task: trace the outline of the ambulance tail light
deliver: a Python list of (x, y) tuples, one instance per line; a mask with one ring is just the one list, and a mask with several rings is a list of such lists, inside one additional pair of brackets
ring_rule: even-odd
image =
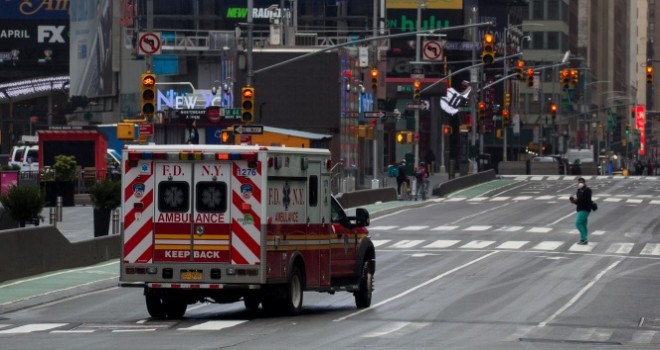
[(257, 160), (257, 153), (244, 153), (240, 154), (240, 160), (245, 160), (249, 162), (256, 162)]
[(229, 154), (225, 153), (216, 153), (215, 158), (217, 160), (229, 160)]

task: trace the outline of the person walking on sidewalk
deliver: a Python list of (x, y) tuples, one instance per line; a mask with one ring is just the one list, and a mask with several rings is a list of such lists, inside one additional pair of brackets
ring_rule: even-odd
[(590, 188), (586, 186), (586, 182), (584, 178), (580, 177), (578, 180), (578, 188), (575, 195), (570, 196), (570, 202), (576, 205), (577, 216), (575, 224), (580, 234), (580, 241), (576, 244), (583, 245), (588, 244), (588, 217), (592, 209), (592, 192)]
[(410, 181), (406, 173), (406, 163), (405, 159), (402, 159), (399, 165), (397, 178), (397, 193), (399, 197), (399, 198), (403, 198), (401, 193), (401, 189), (402, 183), (406, 183), (408, 187), (409, 190), (410, 188)]

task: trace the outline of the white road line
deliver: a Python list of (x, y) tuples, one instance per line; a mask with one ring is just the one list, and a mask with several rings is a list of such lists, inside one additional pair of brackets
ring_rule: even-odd
[(570, 213), (562, 217), (561, 217), (553, 222), (550, 223), (550, 225), (555, 225), (561, 221), (571, 216), (576, 215), (576, 213), (575, 211), (571, 211)]
[(488, 241), (476, 240), (467, 243), (459, 248), (470, 249), (482, 249), (487, 247), (495, 243), (495, 241)]
[(660, 200), (652, 200), (648, 203), (651, 204), (660, 204)]
[(587, 243), (589, 244), (583, 245), (579, 245), (575, 242), (569, 249), (569, 251), (582, 252), (591, 252), (595, 247), (598, 243), (592, 242)]
[(525, 227), (519, 226), (504, 226), (495, 230), (495, 231), (504, 232), (515, 232), (523, 229)]
[(454, 230), (459, 227), (457, 226), (438, 226), (432, 229), (430, 230), (432, 231), (449, 231)]
[(647, 243), (644, 247), (640, 253), (640, 255), (660, 255), (660, 244), (654, 243)]
[(562, 241), (542, 241), (530, 249), (536, 250), (540, 250), (551, 251), (556, 249), (565, 243)]
[(400, 229), (402, 231), (420, 231), (425, 229), (429, 227), (430, 226), (407, 226)]
[(0, 324), (0, 328), (5, 328), (13, 326), (13, 324)]
[(468, 200), (470, 202), (476, 202), (485, 201), (489, 199), (489, 197), (475, 197)]
[(544, 196), (540, 196), (535, 199), (537, 200), (551, 200), (555, 198), (555, 196), (549, 195), (542, 195)]
[(485, 231), (491, 228), (492, 228), (492, 226), (478, 225), (474, 225), (464, 229), (464, 231)]
[(386, 244), (392, 240), (372, 240), (372, 242), (374, 245), (374, 247), (378, 247)]
[(501, 205), (497, 207), (490, 208), (479, 212), (477, 212), (471, 215), (463, 216), (460, 218), (450, 223), (451, 224), (453, 225), (467, 219), (472, 219), (470, 218), (481, 216), (486, 213), (495, 210), (499, 210), (509, 205), (510, 205), (510, 203), (506, 203)]
[(642, 203), (642, 200), (640, 199), (628, 199), (627, 198), (626, 203), (637, 204)]
[(491, 198), (491, 201), (504, 201), (509, 200), (510, 197), (506, 197), (507, 196), (503, 197), (495, 197)]
[(532, 198), (531, 196), (517, 196), (519, 197), (515, 197), (511, 200), (518, 201), (528, 200)]
[(362, 337), (369, 338), (378, 337), (386, 335), (397, 331), (405, 327), (411, 323), (409, 322), (392, 322), (388, 324), (375, 330), (362, 335)]
[(96, 330), (90, 329), (83, 329), (79, 330), (54, 330), (49, 333), (54, 334), (65, 334), (74, 333), (72, 334), (79, 333), (83, 333), (81, 334), (88, 333), (92, 333)]
[(606, 198), (602, 201), (607, 202), (619, 202), (623, 199), (622, 198), (612, 197), (608, 197), (610, 198)]
[(545, 227), (533, 227), (529, 229), (525, 232), (534, 233), (546, 233), (551, 231), (552, 229), (553, 228)]
[(551, 322), (557, 317), (570, 307), (608, 272), (618, 265), (623, 260), (617, 260), (602, 271), (597, 275), (584, 287), (564, 305), (553, 314), (545, 320), (538, 324), (538, 327), (544, 327)]
[(635, 244), (631, 243), (612, 243), (606, 252), (606, 253), (611, 254), (629, 254), (632, 250)]
[(424, 248), (447, 248), (452, 246), (460, 242), (460, 240), (437, 240), (432, 243), (428, 245), (424, 246)]
[(237, 321), (209, 321), (199, 324), (188, 327), (182, 328), (178, 328), (177, 330), (203, 331), (210, 330), (220, 330), (226, 328), (233, 327), (241, 324), (247, 322), (246, 320), (239, 320)]
[(411, 248), (416, 246), (424, 242), (423, 240), (402, 240), (390, 246), (389, 248)]
[(594, 231), (589, 233), (589, 235), (593, 235), (600, 236), (605, 234), (606, 232), (607, 231), (600, 230), (596, 230)]
[(499, 249), (519, 249), (523, 246), (530, 242), (528, 241), (507, 241), (496, 247)]
[(143, 329), (120, 329), (112, 330), (111, 333), (127, 333), (146, 332), (153, 332), (157, 330), (156, 328), (145, 328)]
[(462, 197), (451, 197), (453, 198), (449, 198), (444, 202), (458, 202), (466, 200), (468, 198)]
[(544, 180), (544, 176), (531, 176), (530, 179), (532, 181), (542, 181)]
[(396, 295), (382, 301), (374, 305), (369, 308), (365, 308), (356, 312), (351, 313), (343, 317), (333, 320), (335, 322), (343, 321), (347, 319), (361, 314), (365, 312), (373, 310), (381, 306), (389, 303), (393, 301), (401, 298), (417, 290), (425, 287), (430, 284), (434, 283), (439, 280), (454, 273), (492, 256), (498, 253), (498, 251), (494, 251), (475, 259), (468, 262), (443, 273), (433, 278), (406, 290)]
[(36, 332), (41, 331), (45, 331), (64, 326), (69, 323), (36, 323), (34, 324), (29, 324), (21, 326), (0, 331), (0, 334), (18, 334)]
[(382, 230), (384, 231), (391, 230), (398, 227), (399, 226), (372, 226), (374, 227), (369, 227), (369, 230)]
[(646, 344), (650, 344), (657, 333), (657, 331), (635, 331), (633, 334), (632, 339), (632, 343), (641, 344), (639, 343)]

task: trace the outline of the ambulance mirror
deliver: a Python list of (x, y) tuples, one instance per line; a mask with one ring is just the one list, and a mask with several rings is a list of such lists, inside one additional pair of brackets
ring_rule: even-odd
[(362, 227), (369, 226), (370, 222), (369, 214), (367, 210), (363, 208), (357, 208), (356, 211), (356, 224), (358, 227)]

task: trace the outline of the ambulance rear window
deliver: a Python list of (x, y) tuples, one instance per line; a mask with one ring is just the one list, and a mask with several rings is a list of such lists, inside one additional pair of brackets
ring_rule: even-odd
[(314, 175), (309, 177), (309, 202), (310, 206), (314, 207), (317, 206), (318, 202), (318, 177)]
[(195, 199), (196, 209), (199, 212), (225, 212), (227, 208), (227, 184), (223, 182), (213, 181), (208, 181), (206, 182), (197, 182), (196, 187)]
[(190, 188), (188, 182), (178, 181), (165, 181), (158, 184), (158, 210), (161, 212), (187, 212), (189, 209)]

